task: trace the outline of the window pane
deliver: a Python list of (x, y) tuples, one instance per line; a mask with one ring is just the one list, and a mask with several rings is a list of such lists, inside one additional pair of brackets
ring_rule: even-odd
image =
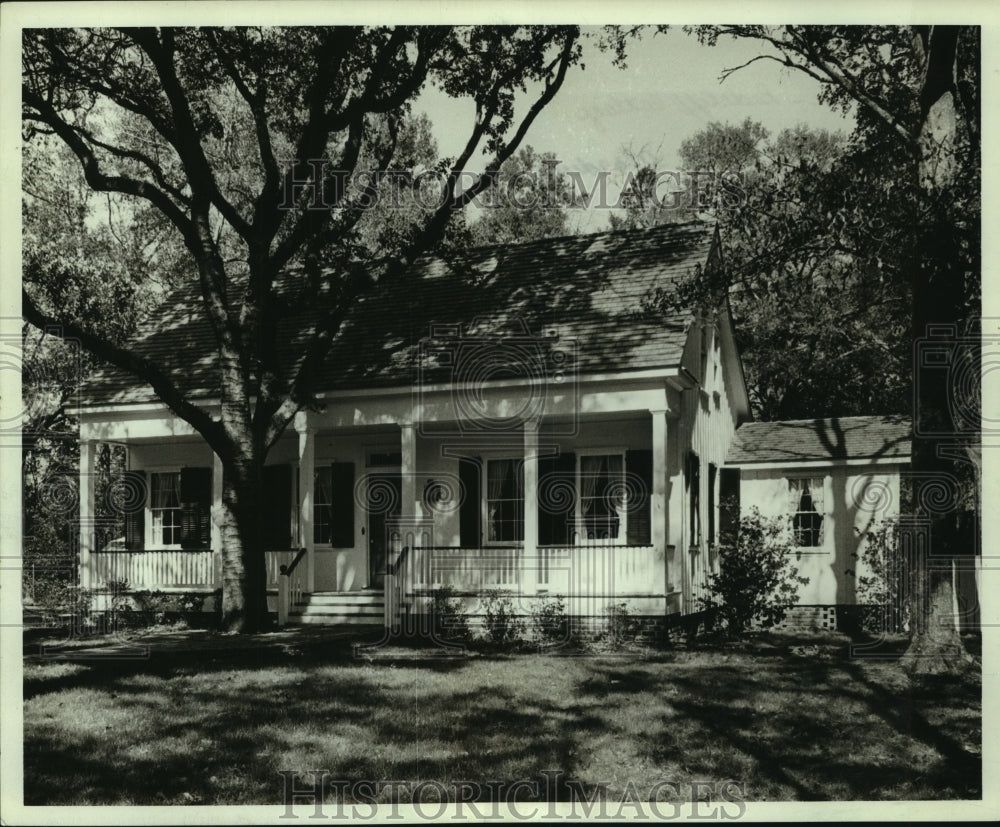
[(583, 521), (584, 537), (588, 540), (615, 540), (621, 535), (621, 514), (625, 506), (623, 499), (624, 485), (624, 466), (620, 455), (595, 455), (581, 457), (580, 504)]
[(162, 472), (150, 474), (151, 490), (150, 494), (151, 540), (154, 546), (166, 546), (180, 544), (181, 513), (180, 506), (180, 472)]
[(487, 461), (487, 489), (486, 494), (488, 525), (488, 539), (492, 541), (505, 542), (523, 541), (523, 465), (513, 458)]
[(823, 546), (823, 478), (798, 478), (789, 480), (789, 495), (792, 518), (794, 541), (797, 546), (811, 548)]

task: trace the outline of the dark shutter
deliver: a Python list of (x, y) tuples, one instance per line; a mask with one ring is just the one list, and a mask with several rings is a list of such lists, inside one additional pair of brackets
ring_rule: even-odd
[(719, 516), (719, 545), (727, 547), (735, 547), (740, 517), (740, 470), (736, 468), (722, 467), (720, 471)]
[(181, 546), (186, 549), (211, 548), (210, 513), (212, 490), (212, 469), (208, 467), (181, 468), (180, 496), (182, 509)]
[(262, 476), (262, 501), (261, 505), (263, 542), (265, 550), (287, 550), (291, 548), (291, 501), (292, 467), (288, 464), (264, 466)]
[(481, 515), (480, 474), (480, 466), (478, 462), (464, 458), (459, 458), (459, 476), (462, 492), (462, 498), (460, 504), (460, 545), (464, 548), (479, 548), (481, 541), (480, 519)]
[(653, 480), (653, 457), (652, 450), (643, 450), (626, 451), (625, 464), (626, 472), (629, 476), (626, 488), (629, 493), (629, 499), (627, 529), (627, 544), (632, 545), (651, 545), (651, 515)]
[(354, 544), (355, 503), (354, 498), (354, 463), (335, 462), (331, 466), (331, 545), (336, 548), (352, 548)]
[(128, 488), (125, 490), (135, 490), (139, 495), (126, 511), (125, 516), (125, 546), (128, 551), (144, 550), (145, 511), (148, 499), (148, 488), (146, 471), (125, 471), (123, 477)]
[(699, 545), (701, 540), (700, 487), (700, 457), (692, 451), (687, 454), (687, 480), (689, 507), (689, 531), (688, 542), (689, 546)]
[(708, 539), (709, 545), (715, 545), (717, 540), (716, 533), (716, 489), (717, 465), (709, 463), (708, 491)]
[(540, 457), (538, 463), (538, 541), (540, 545), (569, 545), (571, 541), (571, 528), (575, 513), (576, 497), (575, 482), (576, 460), (574, 453), (564, 452), (554, 457)]

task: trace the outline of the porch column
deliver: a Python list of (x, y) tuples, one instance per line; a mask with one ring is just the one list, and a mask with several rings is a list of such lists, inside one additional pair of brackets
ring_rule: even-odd
[(315, 563), (313, 521), (315, 470), (315, 431), (309, 422), (305, 412), (301, 412), (295, 416), (294, 427), (298, 434), (299, 500), (299, 547), (306, 548), (306, 590), (312, 593), (315, 589)]
[(650, 503), (651, 531), (651, 541), (656, 552), (663, 554), (665, 563), (664, 571), (665, 577), (664, 585), (667, 590), (671, 580), (669, 569), (673, 561), (668, 559), (668, 538), (669, 534), (668, 505), (668, 454), (669, 448), (667, 418), (667, 411), (663, 409), (649, 410), (652, 418), (652, 487)]
[[(412, 525), (415, 517), (420, 516), (420, 509), (417, 500), (417, 479), (416, 438), (415, 427), (412, 422), (400, 422), (401, 435), (400, 439), (401, 457), (400, 469), (401, 473), (401, 505), (400, 516), (403, 520), (402, 525)], [(406, 538), (401, 538), (402, 545), (408, 545)]]
[(521, 590), (523, 595), (533, 595), (537, 593), (538, 567), (538, 500), (537, 495), (538, 473), (538, 421), (525, 421), (523, 425), (523, 485), (524, 530), (521, 568)]
[(95, 474), (97, 447), (96, 443), (90, 440), (79, 440), (79, 495), (80, 499), (79, 510), (79, 564), (80, 584), (83, 589), (92, 588), (91, 554), (94, 550), (95, 534)]
[(214, 581), (212, 587), (222, 587), (222, 550), (223, 546), (222, 535), (223, 507), (223, 465), (220, 457), (213, 452), (212, 485), (211, 526), (210, 544), (213, 553), (212, 557)]

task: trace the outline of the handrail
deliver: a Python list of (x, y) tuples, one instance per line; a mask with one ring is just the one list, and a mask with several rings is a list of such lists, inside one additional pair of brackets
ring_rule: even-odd
[(279, 566), (279, 575), (283, 575), (290, 576), (300, 561), (305, 556), (307, 549), (304, 547), (300, 547), (297, 551), (296, 555), (288, 565), (283, 564)]
[[(293, 598), (291, 576), (299, 562), (306, 554), (307, 549), (303, 547), (298, 549), (290, 564), (280, 566), (278, 581), (278, 626), (284, 626), (287, 622)], [(296, 580), (295, 587), (295, 598), (297, 599), (301, 591), (300, 584)]]
[(405, 592), (404, 577), (405, 567), (409, 554), (409, 546), (404, 546), (394, 560), (387, 560), (383, 587), (384, 591), (384, 623), (387, 630), (399, 629), (399, 617), (402, 607), (402, 599)]
[(399, 553), (394, 562), (387, 562), (386, 567), (386, 574), (392, 575), (396, 575), (399, 569), (404, 565), (405, 561), (409, 554), (409, 546), (404, 546)]

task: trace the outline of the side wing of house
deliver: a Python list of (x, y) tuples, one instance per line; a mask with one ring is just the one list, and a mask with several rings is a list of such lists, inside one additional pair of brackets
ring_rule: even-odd
[(909, 421), (899, 417), (849, 417), (841, 418), (747, 424), (739, 429), (728, 463), (739, 472), (739, 513), (744, 517), (756, 510), (765, 518), (785, 520), (791, 534), (798, 573), (810, 581), (798, 591), (797, 622), (831, 629), (838, 623), (837, 608), (857, 605), (859, 579), (870, 574), (863, 559), (867, 535), (900, 516), (900, 477), (909, 463)]

